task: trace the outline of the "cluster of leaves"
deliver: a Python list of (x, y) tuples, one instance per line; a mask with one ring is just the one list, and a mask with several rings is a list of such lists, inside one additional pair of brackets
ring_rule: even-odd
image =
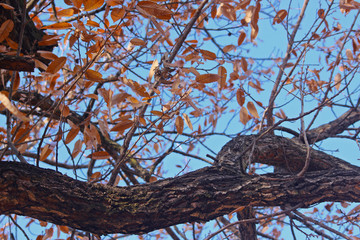
[[(259, 1), (185, 1), (65, 0), (61, 1), (41, 1), (33, 6), (30, 2), (26, 7), (31, 20), (39, 28), (47, 31), (37, 46), (59, 46), (55, 51), (37, 50), (26, 54), (34, 59), (37, 70), (33, 73), (9, 73), (7, 82), (0, 93), (1, 111), (6, 117), (6, 127), (0, 128), (1, 156), (10, 159), (15, 156), (26, 162), (45, 163), (65, 172), (70, 168), (77, 179), (113, 185), (155, 181), (167, 174), (173, 176), (189, 170), (188, 162), (181, 160), (177, 163), (176, 158), (197, 160), (210, 165), (214, 160), (203, 157), (205, 152), (215, 156), (211, 140), (220, 135), (230, 136), (257, 131), (272, 125), (270, 118), (297, 128), (302, 117), (315, 113), (306, 129), (311, 127), (324, 107), (342, 107), (346, 109), (357, 105), (354, 96), (359, 90), (355, 82), (358, 65), (360, 37), (353, 24), (343, 29), (340, 21), (332, 20), (332, 15), (352, 18), (353, 10), (360, 8), (355, 1), (347, 1), (338, 6), (331, 2), (323, 9), (318, 7), (310, 25), (297, 32), (302, 18), (297, 12), (290, 15), (289, 8)], [(288, 45), (288, 49), (275, 57), (263, 56), (256, 51), (262, 30), (265, 35), (271, 34), (267, 27), (286, 32), (283, 39), (278, 41)], [(0, 26), (0, 53), (10, 55), (25, 55), (19, 47), (19, 42), (10, 37), (15, 25), (12, 19), (6, 19)], [(274, 222), (264, 220), (260, 225), (260, 232), (265, 233), (270, 228), (274, 237), (279, 238), (280, 230), (271, 227)], [(1, 7), (9, 11), (17, 11), (12, 5), (1, 3)], [(170, 168), (165, 168), (165, 160), (172, 158)], [(270, 105), (280, 106), (274, 114)], [(355, 129), (349, 129), (349, 136), (357, 134)], [(313, 65), (314, 59), (313, 55), (322, 63)], [(203, 226), (198, 226), (195, 234), (200, 234)], [(63, 232), (69, 232), (68, 228), (59, 228)], [(47, 233), (41, 239), (52, 237)], [(267, 211), (259, 211), (259, 217)], [(300, 35), (295, 42), (295, 33)], [(308, 101), (310, 105), (303, 106)], [(7, 231), (5, 226), (2, 233)]]

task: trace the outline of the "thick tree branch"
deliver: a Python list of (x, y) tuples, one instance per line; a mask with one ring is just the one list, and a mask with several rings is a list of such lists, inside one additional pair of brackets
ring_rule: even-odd
[(287, 204), (295, 205), (301, 202), (305, 206), (326, 201), (345, 201), (360, 202), (360, 172), (338, 169), (307, 173), (303, 178), (281, 178), (281, 175), (245, 176), (226, 171), (221, 171), (216, 167), (210, 167), (201, 169), (176, 178), (170, 178), (152, 183), (127, 187), (112, 187), (78, 181), (51, 170), (38, 168), (30, 165), (12, 162), (0, 162), (0, 190), (2, 194), (0, 201), (0, 214), (7, 214), (14, 213), (27, 216), (100, 234), (119, 232), (126, 233), (143, 233), (181, 223), (199, 221), (206, 221), (228, 213), (241, 206), (279, 206)]
[(339, 117), (336, 119), (328, 123), (322, 125), (307, 132), (307, 138), (310, 144), (326, 139), (326, 138), (335, 136), (345, 131), (348, 127), (357, 122), (360, 121), (360, 108), (352, 108), (347, 111)]

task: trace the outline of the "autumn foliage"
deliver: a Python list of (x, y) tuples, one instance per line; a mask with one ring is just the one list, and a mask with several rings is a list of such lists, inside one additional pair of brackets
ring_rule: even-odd
[[(339, 157), (347, 161), (359, 158), (359, 83), (358, 79), (360, 35), (357, 22), (360, 11), (360, 3), (351, 0), (331, 1), (262, 1), (258, 0), (222, 1), (174, 1), (84, 0), (38, 1), (2, 0), (0, 4), (0, 66), (1, 70), (0, 93), (1, 125), (0, 129), (1, 161), (18, 161), (43, 168), (50, 168), (84, 182), (112, 186), (129, 186), (155, 182), (164, 178), (180, 176), (194, 170), (214, 164), (217, 154), (226, 142), (239, 135), (262, 134), (274, 134), (300, 140), (308, 152), (304, 166), (299, 172), (286, 172), (299, 177), (303, 177), (311, 163), (310, 153), (312, 148), (323, 151), (340, 150)], [(341, 236), (360, 240), (358, 226), (360, 205), (335, 200), (302, 210), (288, 209), (295, 206), (260, 207), (256, 204), (248, 204), (255, 212), (257, 237), (267, 239), (289, 239), (291, 234), (300, 238), (315, 236), (331, 239)], [(58, 225), (9, 213), (1, 221), (0, 236), (8, 240), (15, 230), (29, 238), (43, 239), (60, 238), (69, 239), (102, 238), (98, 235), (85, 232), (73, 226)], [(240, 235), (236, 223), (236, 213), (246, 209), (242, 206), (208, 223), (186, 223), (161, 229), (138, 238), (204, 239), (212, 232), (220, 238), (237, 239)], [(248, 167), (247, 174), (254, 175), (274, 172), (274, 167), (255, 160)], [(327, 140), (333, 136), (348, 142), (329, 146)], [(350, 151), (342, 149), (346, 145), (351, 145), (352, 155), (343, 154)], [(226, 226), (221, 234), (216, 231)], [(115, 239), (123, 234), (112, 234)]]

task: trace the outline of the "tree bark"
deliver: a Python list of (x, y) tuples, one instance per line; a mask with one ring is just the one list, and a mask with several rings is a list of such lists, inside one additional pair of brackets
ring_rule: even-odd
[(303, 203), (303, 207), (326, 201), (345, 201), (360, 202), (360, 173), (354, 170), (334, 169), (307, 173), (304, 177), (298, 178), (276, 174), (269, 174), (258, 176), (251, 176), (236, 174), (232, 171), (220, 170), (217, 166), (208, 167), (174, 178), (167, 179), (148, 184), (137, 185), (129, 187), (110, 187), (99, 184), (91, 184), (75, 180), (52, 170), (38, 168), (30, 165), (12, 162), (0, 162), (0, 214), (19, 214), (99, 234), (116, 233), (128, 233), (139, 234), (181, 223), (210, 220), (228, 213), (241, 206), (282, 206), (286, 204), (292, 206)]

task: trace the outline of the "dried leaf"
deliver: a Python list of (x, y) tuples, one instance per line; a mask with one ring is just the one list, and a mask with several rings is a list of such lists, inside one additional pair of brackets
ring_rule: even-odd
[(14, 10), (14, 7), (13, 7), (9, 5), (4, 3), (0, 3), (0, 6), (4, 8), (5, 9), (10, 10)]
[(246, 124), (250, 119), (250, 115), (249, 117), (248, 110), (244, 107), (242, 107), (240, 111), (240, 118), (241, 124), (242, 122), (245, 126)]
[(334, 78), (335, 87), (338, 91), (340, 89), (341, 83), (341, 74), (339, 73), (337, 73)]
[(204, 74), (200, 75), (196, 77), (196, 81), (200, 83), (210, 83), (218, 81), (220, 78), (221, 77), (217, 74)]
[(255, 118), (259, 118), (259, 116), (256, 108), (253, 102), (250, 101), (249, 103), (248, 101), (247, 108), (251, 115), (255, 117)]
[(5, 93), (0, 93), (0, 100), (3, 105), (15, 116), (21, 120), (25, 122), (27, 122), (31, 120), (24, 114), (17, 109), (10, 101), (6, 95), (3, 94)]
[(236, 97), (237, 101), (240, 106), (244, 106), (243, 105), (245, 101), (245, 95), (243, 90), (239, 88), (236, 93)]
[(84, 3), (84, 10), (87, 11), (91, 11), (99, 8), (104, 4), (104, 0), (85, 0)]
[(275, 16), (273, 20), (273, 24), (277, 23), (277, 24), (282, 22), (285, 18), (287, 15), (287, 11), (283, 9), (281, 10), (279, 10)]
[(65, 22), (58, 22), (60, 23), (55, 23), (47, 26), (43, 26), (42, 29), (58, 30), (62, 30), (71, 28), (72, 26), (72, 24)]
[(241, 59), (241, 66), (244, 72), (246, 73), (248, 69), (248, 64), (245, 58), (243, 56)]
[(40, 155), (40, 161), (44, 161), (52, 152), (53, 151), (53, 147), (48, 144), (43, 148), (42, 149)]
[(131, 127), (132, 127), (134, 122), (131, 120), (124, 120), (120, 122), (115, 125), (110, 131), (114, 131), (122, 133), (127, 129)]
[(65, 140), (65, 144), (69, 144), (78, 134), (80, 130), (79, 127), (75, 126), (76, 127), (72, 127), (68, 133), (66, 138)]
[(246, 33), (243, 31), (241, 31), (238, 39), (238, 46), (240, 46), (244, 41), (246, 37)]
[(147, 80), (149, 81), (147, 82), (150, 82), (155, 73), (155, 71), (159, 65), (158, 61), (156, 58), (153, 62), (149, 72), (149, 75)]
[(65, 65), (67, 58), (65, 57), (60, 57), (51, 62), (49, 66), (47, 68), (46, 72), (53, 74), (57, 72)]
[(237, 48), (235, 47), (237, 46), (232, 45), (228, 45), (224, 47), (223, 50), (226, 54), (227, 53)]
[(73, 8), (69, 8), (67, 9), (63, 9), (57, 12), (57, 16), (60, 17), (70, 17), (74, 15), (74, 10)]
[(108, 152), (104, 151), (96, 151), (98, 152), (94, 152), (88, 155), (87, 158), (90, 158), (98, 160), (103, 159), (107, 159), (111, 158), (110, 154)]
[(182, 114), (186, 124), (191, 130), (193, 130), (193, 126), (190, 119), (186, 113), (184, 113)]
[(159, 19), (166, 20), (170, 20), (171, 18), (173, 13), (169, 9), (164, 6), (151, 1), (142, 1), (138, 3), (136, 8), (139, 10), (138, 8), (140, 8), (140, 12), (142, 10), (146, 13), (151, 16), (153, 16)]
[(7, 21), (3, 22), (0, 28), (0, 42), (4, 41), (9, 35), (12, 30), (13, 30), (14, 24), (12, 20), (5, 20)]
[(354, 58), (351, 50), (350, 49), (346, 49), (346, 52), (345, 52), (348, 59), (349, 60), (354, 60)]
[(125, 15), (125, 9), (121, 8), (122, 9), (118, 8), (113, 8), (115, 9), (112, 9), (111, 13), (111, 17), (113, 21), (114, 22), (118, 21), (118, 20), (123, 18)]
[(227, 71), (225, 67), (221, 66), (218, 69), (218, 75), (221, 77), (218, 79), (219, 89), (224, 89), (226, 85)]
[(210, 51), (205, 50), (201, 50), (201, 49), (199, 50), (202, 55), (204, 59), (213, 60), (217, 59), (216, 58), (216, 54)]
[(175, 123), (176, 129), (178, 134), (182, 134), (183, 133), (184, 125), (184, 121), (182, 117), (181, 116), (177, 116)]
[(100, 72), (93, 70), (89, 69), (87, 70), (86, 70), (85, 74), (85, 78), (91, 81), (100, 82), (104, 81), (103, 80), (102, 75)]
[(138, 38), (134, 38), (130, 40), (130, 43), (135, 46), (141, 46), (146, 44), (147, 43), (143, 40)]

